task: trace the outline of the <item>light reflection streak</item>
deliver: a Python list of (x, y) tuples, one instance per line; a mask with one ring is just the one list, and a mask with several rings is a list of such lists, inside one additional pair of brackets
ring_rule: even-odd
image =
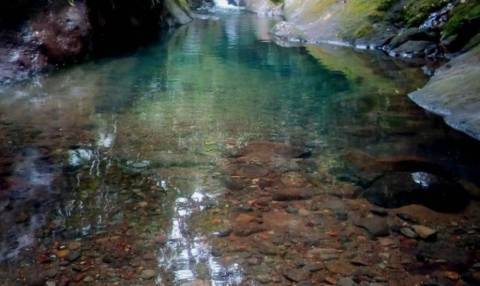
[[(243, 274), (242, 270), (238, 264), (234, 264), (225, 266), (219, 259), (211, 254), (211, 247), (208, 242), (207, 237), (194, 234), (190, 231), (187, 221), (194, 213), (204, 210), (207, 199), (214, 197), (197, 187), (189, 197), (180, 197), (176, 198), (173, 209), (174, 213), (171, 222), (171, 227), (166, 245), (159, 250), (158, 259), (159, 266), (168, 272), (173, 273), (173, 281), (175, 285), (190, 285), (194, 282), (200, 282), (201, 285), (239, 285), (243, 280)], [(163, 277), (157, 277), (158, 285), (162, 285)], [(200, 269), (206, 269), (203, 273)]]

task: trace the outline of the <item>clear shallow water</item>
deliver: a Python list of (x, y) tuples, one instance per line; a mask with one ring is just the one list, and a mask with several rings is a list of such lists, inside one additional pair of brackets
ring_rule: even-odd
[[(0, 256), (9, 279), (14, 279), (20, 264), (32, 263), (37, 258), (30, 254), (45, 251), (59, 241), (80, 240), (83, 245), (93, 244), (96, 239), (113, 235), (116, 241), (125, 238), (128, 244), (113, 259), (134, 267), (136, 263), (157, 270), (155, 282), (179, 285), (191, 281), (216, 285), (234, 285), (244, 281), (242, 266), (233, 258), (219, 258), (209, 243), (211, 221), (190, 222), (191, 218), (220, 203), (226, 188), (220, 163), (225, 157), (226, 150), (254, 141), (280, 142), (306, 149), (312, 153), (317, 168), (352, 181), (357, 175), (344, 156), (356, 151), (378, 156), (419, 156), (431, 160), (458, 178), (473, 181), (478, 177), (477, 156), (470, 152), (477, 144), (449, 129), (437, 119), (428, 117), (407, 99), (406, 94), (424, 84), (426, 79), (420, 68), (376, 54), (367, 54), (332, 46), (287, 48), (273, 44), (268, 33), (274, 21), (247, 14), (230, 12), (209, 20), (197, 20), (165, 36), (156, 44), (122, 57), (96, 61), (61, 70), (15, 85), (0, 88), (0, 208), (2, 219), (0, 230)], [(99, 250), (92, 246), (84, 250), (84, 256)], [(105, 283), (121, 278), (101, 276)], [(145, 257), (138, 263), (132, 256)], [(105, 245), (103, 252), (112, 251)]]

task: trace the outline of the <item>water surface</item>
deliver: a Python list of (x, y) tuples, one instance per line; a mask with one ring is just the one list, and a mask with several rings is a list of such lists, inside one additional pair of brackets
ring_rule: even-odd
[[(311, 161), (308, 172), (312, 176), (325, 172), (341, 181), (358, 183), (362, 176), (349, 159), (353, 153), (381, 157), (422, 157), (458, 180), (473, 182), (479, 178), (478, 157), (470, 152), (477, 144), (449, 129), (440, 120), (429, 116), (410, 102), (405, 94), (425, 84), (427, 79), (420, 67), (373, 53), (362, 53), (339, 47), (317, 46), (284, 48), (272, 42), (268, 33), (275, 20), (230, 11), (206, 20), (197, 20), (161, 37), (159, 42), (128, 55), (95, 61), (64, 69), (17, 84), (0, 88), (0, 209), (2, 220), (0, 227), (0, 259), (3, 264), (1, 274), (12, 284), (33, 272), (43, 273), (63, 263), (61, 250), (65, 247), (72, 253), (75, 248), (67, 245), (73, 241), (80, 242), (83, 264), (96, 265), (87, 275), (100, 283), (148, 283), (180, 285), (193, 281), (199, 285), (236, 285), (252, 279), (237, 255), (219, 256), (210, 242), (212, 236), (229, 217), (221, 215), (230, 202), (222, 196), (230, 187), (225, 182), (223, 163), (229, 151), (254, 142), (276, 142), (303, 149)], [(69, 270), (72, 264), (65, 263), (67, 270), (47, 278), (54, 280), (65, 276), (74, 281), (78, 271)], [(154, 269), (155, 278), (142, 277), (143, 269)], [(218, 209), (216, 219), (205, 215), (211, 208)], [(36, 265), (43, 255), (54, 262)]]

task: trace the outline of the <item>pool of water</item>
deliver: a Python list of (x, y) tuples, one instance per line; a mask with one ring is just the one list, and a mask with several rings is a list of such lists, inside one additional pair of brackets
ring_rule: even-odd
[[(39, 76), (14, 85), (0, 87), (0, 228), (0, 258), (4, 280), (14, 285), (34, 274), (42, 279), (57, 281), (112, 283), (145, 283), (175, 285), (237, 285), (251, 279), (241, 254), (221, 255), (211, 239), (229, 219), (228, 209), (240, 203), (225, 196), (232, 183), (226, 179), (225, 161), (232, 157), (231, 153), (253, 142), (266, 142), (301, 149), (299, 157), (309, 161), (299, 169), (309, 174), (313, 181), (327, 173), (332, 180), (321, 183), (325, 189), (334, 180), (376, 190), (393, 180), (374, 180), (378, 174), (393, 171), (369, 166), (376, 160), (401, 164), (399, 178), (412, 171), (412, 180), (420, 185), (430, 184), (429, 177), (420, 172), (432, 172), (453, 184), (476, 185), (479, 177), (477, 143), (445, 126), (439, 119), (428, 115), (408, 100), (405, 94), (422, 86), (427, 80), (420, 66), (388, 58), (381, 54), (360, 52), (334, 46), (280, 47), (271, 40), (269, 32), (275, 20), (240, 12), (228, 11), (188, 24), (162, 36), (158, 43), (123, 56), (92, 61)], [(413, 201), (444, 212), (444, 205), (437, 206), (435, 194), (431, 197), (390, 203), (383, 197), (370, 200), (382, 206), (397, 207)], [(462, 192), (452, 194), (447, 192), (447, 198), (460, 198), (456, 209), (463, 209), (468, 202), (467, 195)]]

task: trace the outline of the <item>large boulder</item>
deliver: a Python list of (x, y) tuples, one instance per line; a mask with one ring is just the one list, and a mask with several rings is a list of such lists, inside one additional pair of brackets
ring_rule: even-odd
[(378, 179), (368, 188), (361, 195), (374, 204), (382, 207), (391, 208), (395, 208), (412, 204), (420, 204), (437, 211), (446, 212), (455, 212), (463, 209), (469, 204), (469, 195), (461, 185), (447, 178), (427, 172), (418, 171), (416, 172), (390, 172)]
[(443, 117), (447, 124), (479, 140), (480, 140), (480, 80), (480, 45), (468, 52), (455, 58), (436, 71), (435, 75), (432, 77), (425, 87), (410, 94), (409, 97), (416, 103), (427, 110)]

